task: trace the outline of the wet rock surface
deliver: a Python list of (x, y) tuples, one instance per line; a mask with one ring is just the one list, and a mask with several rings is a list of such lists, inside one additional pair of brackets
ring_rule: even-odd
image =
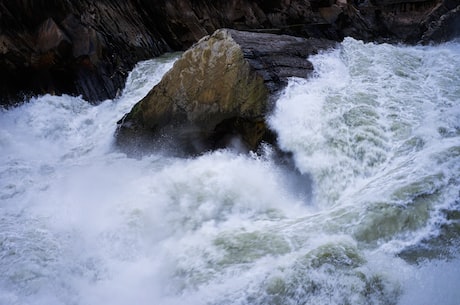
[(139, 0), (89, 1), (26, 0), (22, 1), (1, 1), (0, 9), (0, 104), (9, 104), (22, 100), (23, 95), (50, 93), (80, 95), (92, 102), (115, 97), (124, 84), (127, 74), (139, 60), (147, 59), (171, 50), (184, 50), (203, 37), (222, 27), (259, 32), (284, 34), (302, 37), (325, 38), (338, 41), (347, 36), (369, 41), (419, 42), (444, 41), (458, 35), (458, 11), (460, 5), (457, 0), (285, 0), (259, 1), (239, 0), (221, 1), (163, 0), (155, 1)]
[[(117, 138), (118, 143), (124, 150), (135, 152), (162, 146), (170, 147), (179, 145), (181, 150), (190, 155), (221, 147), (236, 146), (240, 149), (256, 150), (261, 141), (274, 142), (274, 136), (267, 127), (265, 116), (271, 108), (271, 103), (278, 93), (287, 83), (287, 77), (308, 77), (313, 68), (307, 57), (334, 46), (335, 42), (322, 39), (307, 39), (283, 35), (247, 32), (225, 29), (216, 31), (213, 35), (205, 37), (183, 54), (174, 66), (152, 90), (120, 122)], [(174, 144), (166, 143), (168, 139), (174, 139)]]
[(307, 59), (307, 57), (337, 45), (334, 41), (326, 39), (312, 38), (303, 38), (286, 35), (281, 35), (229, 30), (233, 39), (241, 48), (244, 54), (245, 59), (250, 63), (251, 67), (261, 75), (272, 97), (276, 97), (276, 95), (287, 83), (289, 77), (299, 77), (304, 78), (308, 77), (313, 70), (313, 66)]
[(1, 1), (0, 9), (0, 105), (21, 101), (24, 95), (49, 93), (79, 95), (90, 101), (98, 101), (114, 97), (123, 86), (128, 72), (139, 60), (150, 58), (171, 50), (154, 27), (146, 28), (138, 7), (134, 1), (55, 1), (28, 0), (24, 1)]

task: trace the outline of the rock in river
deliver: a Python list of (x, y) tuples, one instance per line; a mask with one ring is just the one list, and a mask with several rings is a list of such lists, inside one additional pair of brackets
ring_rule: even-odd
[(308, 77), (313, 68), (307, 57), (321, 50), (334, 46), (335, 42), (322, 39), (308, 39), (290, 36), (222, 29), (202, 39), (185, 52), (157, 85), (126, 115), (120, 120), (117, 135), (117, 143), (127, 151), (133, 153), (160, 147), (175, 148), (187, 154), (195, 154), (214, 149), (231, 145), (246, 149), (255, 150), (262, 141), (272, 142), (275, 138), (266, 125), (265, 116), (270, 111), (272, 103), (278, 92), (287, 82), (288, 76)]

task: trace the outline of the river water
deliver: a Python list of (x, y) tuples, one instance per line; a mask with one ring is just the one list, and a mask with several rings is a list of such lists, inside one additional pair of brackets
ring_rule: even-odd
[(177, 54), (139, 63), (128, 78), (126, 88), (120, 97), (94, 106), (77, 97), (44, 95), (0, 114), (0, 305), (108, 304), (443, 304), (460, 305), (460, 43), (452, 42), (437, 46), (395, 46), (383, 44), (367, 44), (347, 38), (337, 49), (311, 57), (316, 73), (310, 80), (292, 79), (269, 117), (270, 126), (278, 133), (281, 148), (292, 153), (296, 171), (280, 166), (268, 145), (258, 154), (244, 154), (230, 150), (222, 150), (187, 159), (170, 156), (163, 150), (139, 158), (130, 158), (115, 149), (113, 143), (116, 123), (161, 77), (172, 65)]

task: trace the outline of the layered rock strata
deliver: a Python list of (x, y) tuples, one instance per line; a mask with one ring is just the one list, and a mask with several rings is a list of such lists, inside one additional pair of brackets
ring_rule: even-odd
[[(176, 147), (187, 154), (196, 154), (211, 149), (232, 145), (253, 150), (263, 141), (273, 142), (273, 136), (266, 126), (265, 117), (270, 108), (270, 97), (274, 97), (287, 82), (288, 76), (307, 77), (313, 68), (306, 58), (310, 55), (334, 46), (336, 42), (319, 39), (307, 39), (283, 35), (245, 32), (223, 29), (205, 37), (183, 54), (173, 67), (153, 89), (120, 122), (117, 139), (119, 145), (130, 152), (149, 150), (152, 146), (169, 148)], [(168, 139), (174, 139), (169, 144)]]
[(115, 97), (118, 91), (123, 87), (127, 74), (139, 60), (150, 58), (171, 50), (154, 27), (146, 27), (139, 8), (134, 1), (97, 1), (26, 0), (22, 1), (1, 1), (0, 6), (0, 105), (20, 101), (23, 95), (46, 93), (80, 95), (90, 101), (98, 101)]
[(92, 102), (115, 97), (123, 85), (127, 74), (139, 60), (150, 58), (171, 50), (184, 50), (204, 36), (224, 27), (236, 29), (330, 39), (340, 41), (345, 35), (365, 40), (383, 40), (415, 43), (447, 40), (458, 34), (458, 13), (460, 5), (457, 0), (274, 0), (266, 1), (234, 0), (224, 1), (202, 0), (160, 0), (156, 1), (138, 0), (89, 1), (85, 0), (68, 1), (54, 0), (24, 0), (20, 1), (1, 1), (0, 6), (0, 105), (20, 101), (22, 94), (64, 93), (79, 95)]

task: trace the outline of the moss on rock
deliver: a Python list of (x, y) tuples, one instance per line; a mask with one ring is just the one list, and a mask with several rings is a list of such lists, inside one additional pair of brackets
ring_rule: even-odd
[[(119, 129), (118, 138), (119, 142), (125, 141), (126, 137), (135, 138), (142, 134), (150, 133), (153, 137), (157, 134), (174, 132), (173, 137), (178, 133), (187, 134), (186, 145), (194, 153), (201, 152), (192, 150), (210, 149), (225, 145), (222, 141), (231, 136), (238, 136), (249, 149), (255, 149), (267, 134), (267, 127), (262, 121), (266, 112), (269, 92), (262, 77), (253, 70), (245, 58), (241, 46), (232, 39), (231, 33), (226, 29), (216, 31), (213, 35), (205, 37), (183, 54), (173, 67), (163, 78), (131, 111), (122, 121)], [(194, 148), (187, 144), (198, 142), (202, 144)]]

